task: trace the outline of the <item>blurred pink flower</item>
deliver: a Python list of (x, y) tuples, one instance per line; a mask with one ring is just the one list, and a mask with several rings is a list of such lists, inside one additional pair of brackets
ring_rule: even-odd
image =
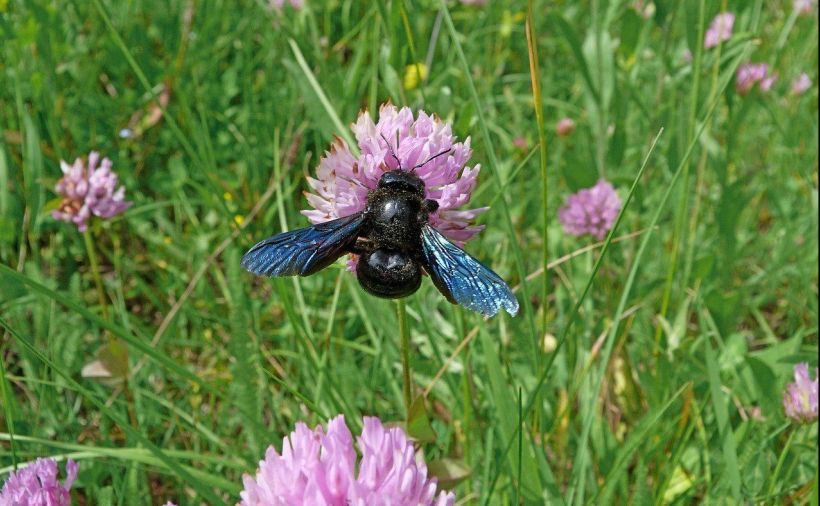
[[(450, 125), (420, 110), (416, 119), (408, 107), (399, 109), (391, 104), (385, 104), (380, 107), (378, 123), (374, 123), (367, 111), (361, 113), (352, 128), (361, 154), (356, 158), (342, 139), (337, 138), (321, 160), (316, 170), (316, 178), (307, 178), (313, 193), (306, 193), (307, 200), (313, 209), (301, 211), (312, 223), (316, 224), (357, 213), (364, 209), (368, 192), (376, 187), (382, 174), (399, 167), (384, 139), (389, 142), (402, 167), (408, 169), (424, 162), (438, 153), (449, 151), (446, 156), (437, 157), (414, 171), (426, 184), (426, 198), (438, 201), (438, 211), (430, 214), (429, 221), (432, 226), (461, 246), (484, 228), (483, 225), (471, 225), (472, 219), (489, 208), (459, 209), (468, 203), (475, 187), (480, 169), (478, 164), (471, 168), (466, 166), (472, 153), (469, 136), (463, 142), (455, 142)], [(355, 254), (349, 265), (350, 270), (355, 270)]]
[(59, 207), (52, 212), (52, 218), (76, 224), (80, 232), (86, 231), (88, 219), (92, 216), (108, 219), (123, 212), (133, 204), (124, 200), (125, 188), (121, 186), (115, 190), (118, 179), (116, 173), (112, 171), (112, 162), (107, 158), (103, 159), (98, 169), (99, 156), (98, 152), (91, 152), (88, 157), (88, 167), (86, 168), (82, 160), (78, 157), (72, 166), (61, 160), (60, 165), (64, 175), (56, 185), (55, 192), (63, 198)]
[(71, 504), (71, 499), (69, 490), (76, 479), (78, 468), (77, 463), (70, 459), (66, 463), (66, 477), (62, 485), (57, 481), (58, 467), (56, 460), (40, 458), (13, 472), (6, 481), (0, 493), (0, 505), (19, 506), (67, 506)]
[(513, 146), (517, 149), (522, 151), (526, 151), (528, 148), (528, 143), (526, 138), (522, 136), (517, 136), (512, 142)]
[(654, 15), (656, 11), (656, 8), (653, 2), (644, 0), (633, 0), (629, 7), (634, 10), (639, 16), (646, 20), (651, 19)]
[(794, 10), (801, 15), (809, 15), (813, 14), (816, 8), (816, 0), (793, 0), (793, 6)]
[(569, 117), (564, 117), (559, 120), (556, 125), (556, 134), (560, 137), (567, 137), (572, 134), (575, 130), (576, 126), (575, 122)]
[(467, 5), (477, 5), (481, 6), (486, 4), (488, 0), (460, 0), (462, 4)]
[(736, 88), (738, 93), (745, 96), (753, 87), (757, 83), (759, 82), (761, 91), (767, 92), (771, 89), (778, 76), (774, 73), (770, 74), (768, 65), (764, 63), (754, 64), (756, 63), (748, 63), (743, 65), (738, 69), (736, 79)]
[(771, 90), (774, 84), (777, 80), (779, 76), (775, 73), (772, 73), (763, 78), (760, 82), (760, 87), (761, 91), (767, 92)]
[(711, 48), (717, 46), (720, 42), (729, 40), (731, 37), (735, 19), (735, 15), (731, 12), (724, 12), (718, 14), (712, 21), (704, 37), (704, 48)]
[[(269, 0), (269, 5), (274, 9), (278, 11), (282, 11), (285, 5), (285, 0)], [(303, 0), (289, 0), (288, 2), (294, 10), (301, 10), (303, 6)]]
[(452, 506), (455, 500), (454, 493), (442, 491), (436, 496), (437, 483), (435, 478), (428, 478), (426, 465), (417, 457), (411, 442), (401, 428), (385, 428), (377, 417), (364, 417), (363, 430), (356, 443), (361, 455), (358, 465), (352, 436), (341, 414), (328, 422), (326, 433), (320, 425), (311, 431), (304, 423), (297, 423), (294, 432), (284, 439), (281, 456), (273, 447), (269, 447), (255, 477), (244, 475), (243, 480), (245, 488), (241, 493), (240, 506), (282, 506), (299, 505), (360, 506), (374, 505), (411, 506), (419, 505)]
[(578, 236), (588, 234), (599, 240), (603, 239), (607, 233), (612, 227), (620, 211), (621, 201), (611, 184), (604, 179), (600, 179), (595, 186), (584, 189), (568, 197), (565, 205), (559, 209), (558, 214), (559, 220), (568, 234)]
[(690, 49), (689, 48), (685, 48), (682, 53), (682, 58), (685, 63), (691, 63), (693, 59), (693, 55)]
[(796, 78), (792, 81), (791, 86), (791, 94), (798, 95), (802, 94), (812, 87), (812, 81), (807, 73), (803, 72)]
[(800, 423), (809, 423), (818, 419), (818, 391), (819, 383), (817, 378), (818, 372), (815, 368), (815, 380), (811, 379), (807, 362), (794, 365), (794, 372), (795, 382), (787, 385), (783, 401), (785, 413), (790, 418)]

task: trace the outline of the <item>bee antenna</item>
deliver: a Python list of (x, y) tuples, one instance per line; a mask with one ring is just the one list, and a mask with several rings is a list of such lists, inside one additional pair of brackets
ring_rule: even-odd
[(425, 161), (415, 166), (411, 169), (411, 172), (418, 168), (420, 168), (431, 161), (443, 155), (452, 153), (453, 149), (448, 149), (450, 150), (445, 150), (434, 155), (430, 157)]
[(401, 169), (401, 163), (399, 159), (396, 155), (391, 145), (384, 135), (380, 132), (380, 137), (384, 140), (387, 145), (389, 152), (389, 153), (395, 160), (399, 169)]

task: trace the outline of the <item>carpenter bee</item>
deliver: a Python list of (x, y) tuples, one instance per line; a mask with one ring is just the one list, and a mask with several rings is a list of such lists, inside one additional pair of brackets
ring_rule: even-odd
[(449, 152), (441, 152), (409, 170), (402, 169), (391, 147), (390, 153), (399, 166), (381, 176), (376, 188), (368, 193), (364, 211), (309, 227), (278, 234), (256, 244), (242, 258), (242, 266), (253, 274), (268, 276), (309, 276), (328, 266), (345, 253), (354, 253), (360, 255), (356, 272), (359, 283), (365, 291), (382, 298), (399, 298), (413, 294), (420, 287), (422, 270), (428, 274), (439, 291), (452, 303), (461, 305), (487, 316), (494, 316), (502, 307), (514, 317), (520, 307), (508, 285), (493, 271), (450, 241), (428, 223), (428, 216), (439, 208), (435, 200), (425, 198), (425, 182), (413, 172), (432, 160)]

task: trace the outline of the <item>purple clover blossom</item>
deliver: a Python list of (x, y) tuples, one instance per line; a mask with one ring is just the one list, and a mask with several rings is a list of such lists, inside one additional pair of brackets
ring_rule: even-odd
[(809, 423), (818, 419), (818, 372), (815, 368), (815, 379), (811, 380), (808, 363), (799, 363), (794, 366), (794, 372), (795, 382), (787, 385), (783, 401), (784, 409), (787, 416), (795, 421), (799, 423)]
[[(462, 142), (456, 142), (450, 126), (435, 116), (419, 111), (416, 118), (408, 107), (399, 109), (390, 103), (380, 107), (378, 122), (374, 123), (368, 112), (361, 113), (356, 123), (351, 126), (361, 153), (357, 158), (352, 154), (344, 140), (337, 138), (321, 160), (316, 170), (316, 178), (307, 178), (313, 193), (306, 193), (307, 200), (314, 209), (301, 211), (312, 223), (316, 224), (351, 215), (364, 209), (368, 192), (376, 188), (381, 175), (400, 166), (407, 169), (424, 163), (413, 172), (425, 182), (426, 198), (438, 201), (438, 211), (430, 214), (429, 221), (432, 226), (460, 246), (483, 229), (483, 225), (471, 225), (472, 219), (489, 208), (459, 209), (469, 202), (481, 166), (466, 167), (472, 153), (469, 136)], [(348, 270), (355, 270), (356, 258), (354, 254)], [(438, 157), (425, 163), (432, 156), (448, 151), (448, 155)], [(391, 149), (398, 158), (398, 163), (391, 153)]]
[(574, 120), (568, 117), (562, 117), (556, 124), (556, 134), (560, 137), (567, 137), (575, 131), (576, 127)]
[(731, 12), (721, 12), (712, 20), (704, 38), (704, 47), (708, 49), (716, 46), (722, 42), (729, 40), (731, 37), (735, 20), (735, 15)]
[(123, 212), (133, 204), (124, 200), (125, 189), (122, 185), (117, 189), (118, 176), (112, 169), (112, 162), (107, 158), (102, 158), (102, 162), (98, 168), (99, 156), (98, 152), (91, 152), (88, 157), (88, 167), (78, 157), (71, 166), (61, 159), (60, 166), (64, 175), (58, 182), (54, 191), (64, 199), (58, 209), (52, 212), (52, 218), (76, 224), (80, 232), (84, 232), (87, 228), (87, 222), (91, 216), (96, 216), (104, 219), (108, 219)]
[[(285, 0), (269, 0), (269, 3), (272, 8), (278, 11), (283, 11), (285, 4)], [(297, 11), (301, 10), (303, 7), (303, 0), (290, 0), (288, 2), (293, 9)]]
[(269, 447), (255, 477), (245, 475), (243, 479), (245, 490), (241, 492), (240, 506), (277, 506), (300, 505), (355, 506), (378, 505), (405, 506), (413, 505), (452, 506), (455, 501), (454, 493), (441, 491), (436, 497), (437, 482), (435, 478), (428, 478), (426, 464), (417, 458), (412, 443), (401, 428), (385, 428), (377, 417), (364, 417), (364, 426), (361, 434), (357, 439), (357, 446), (362, 456), (357, 466), (357, 456), (353, 446), (353, 438), (341, 414), (328, 422), (326, 433), (320, 425), (312, 430), (302, 423), (297, 423), (294, 431), (284, 439), (281, 456), (273, 447)]
[(559, 220), (568, 234), (578, 236), (588, 234), (599, 240), (603, 239), (607, 233), (612, 227), (621, 209), (621, 201), (611, 184), (604, 179), (600, 179), (593, 187), (583, 189), (567, 198), (565, 205), (559, 209), (558, 214)]
[(810, 15), (814, 13), (816, 6), (816, 0), (793, 0), (793, 6), (794, 10), (800, 15)]
[(773, 74), (769, 74), (760, 81), (760, 87), (761, 91), (766, 92), (770, 91), (777, 80), (779, 76), (775, 73), (771, 73)]
[(0, 506), (67, 506), (71, 504), (71, 499), (69, 490), (76, 479), (78, 471), (78, 466), (76, 462), (70, 459), (66, 462), (66, 477), (62, 485), (58, 481), (58, 463), (53, 459), (40, 458), (19, 469), (11, 474), (0, 491)]
[(796, 78), (792, 81), (791, 86), (791, 93), (794, 95), (798, 95), (802, 94), (812, 87), (812, 81), (807, 73), (803, 72)]
[(762, 92), (769, 92), (778, 77), (776, 73), (769, 73), (769, 66), (764, 63), (748, 63), (743, 65), (738, 69), (736, 79), (736, 88), (738, 93), (743, 96), (747, 95), (757, 82)]

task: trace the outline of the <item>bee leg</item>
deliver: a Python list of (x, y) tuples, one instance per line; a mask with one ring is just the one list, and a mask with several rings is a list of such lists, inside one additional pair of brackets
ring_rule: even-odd
[(351, 253), (361, 255), (366, 253), (372, 250), (372, 242), (364, 238), (358, 238), (355, 243), (348, 248), (348, 251)]

